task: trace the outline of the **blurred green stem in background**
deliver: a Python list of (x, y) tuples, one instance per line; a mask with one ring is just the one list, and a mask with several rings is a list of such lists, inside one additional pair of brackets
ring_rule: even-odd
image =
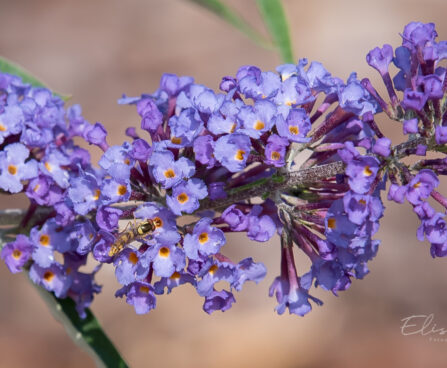
[(248, 24), (237, 12), (218, 0), (189, 0), (207, 9), (235, 27), (246, 35), (259, 45), (268, 49), (276, 49), (279, 53), (283, 62), (288, 63), (294, 63), (294, 60), (288, 24), (282, 4), (280, 0), (256, 0), (257, 6), (266, 27), (269, 32), (273, 42), (267, 40), (255, 29)]

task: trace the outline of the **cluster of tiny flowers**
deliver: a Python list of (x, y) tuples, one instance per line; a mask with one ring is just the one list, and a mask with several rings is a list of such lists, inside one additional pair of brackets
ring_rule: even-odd
[[(406, 25), (402, 35), (403, 45), (394, 50), (390, 45), (385, 45), (381, 48), (376, 48), (367, 55), (367, 62), (381, 74), (391, 102), (386, 103), (378, 94), (367, 79), (361, 82), (377, 99), (384, 111), (393, 119), (402, 124), (403, 134), (408, 135), (408, 142), (412, 141), (417, 143), (410, 146), (403, 152), (390, 152), (390, 141), (382, 136), (380, 147), (375, 150), (387, 158), (386, 169), (391, 183), (387, 198), (401, 204), (406, 200), (411, 204), (421, 223), (417, 231), (417, 238), (422, 241), (426, 238), (431, 244), (431, 256), (436, 257), (447, 256), (447, 228), (445, 218), (445, 211), (447, 207), (447, 199), (440, 193), (435, 190), (439, 183), (438, 175), (447, 175), (446, 145), (447, 141), (447, 111), (446, 107), (447, 87), (446, 68), (439, 64), (447, 58), (447, 41), (436, 42), (437, 34), (433, 23), (426, 24), (415, 22)], [(433, 158), (421, 160), (412, 165), (405, 165), (397, 159), (408, 155), (426, 156), (427, 150), (437, 154)], [(399, 71), (392, 80), (388, 69), (392, 61)], [(427, 201), (430, 197), (441, 206), (444, 212), (439, 212)], [(398, 97), (398, 93), (403, 93), (402, 99)]]
[[(29, 274), (32, 281), (50, 291), (60, 298), (69, 296), (76, 302), (78, 311), (81, 316), (85, 315), (84, 309), (90, 305), (94, 294), (99, 292), (101, 288), (93, 281), (97, 269), (90, 273), (80, 272), (80, 267), (86, 264), (88, 254), (96, 237), (95, 225), (89, 219), (78, 217), (79, 211), (75, 211), (76, 203), (72, 201), (69, 192), (73, 190), (73, 183), (86, 172), (96, 177), (96, 171), (90, 166), (90, 155), (87, 151), (74, 144), (73, 137), (80, 136), (89, 142), (100, 145), (103, 149), (107, 149), (105, 129), (98, 123), (93, 125), (82, 119), (80, 106), (73, 106), (67, 110), (64, 109), (64, 102), (45, 88), (36, 88), (22, 82), (20, 78), (6, 74), (0, 74), (0, 188), (3, 193), (14, 193), (25, 192), (31, 203), (28, 212), (22, 222), (21, 228), (30, 228), (29, 236), (22, 234), (2, 249), (1, 256), (12, 273), (20, 272), (24, 267), (29, 270)], [(51, 208), (51, 213), (41, 218), (33, 215), (39, 206)], [(62, 254), (63, 262), (58, 262), (55, 257), (56, 252)]]
[[(443, 146), (447, 141), (444, 68), (436, 67), (447, 47), (434, 41), (436, 34), (432, 24), (411, 23), (404, 30), (402, 47), (398, 48), (394, 58), (391, 46), (371, 50), (366, 61), (381, 73), (391, 99), (388, 105), (366, 79), (359, 81), (353, 72), (346, 82), (333, 76), (318, 62), (280, 65), (275, 72), (264, 72), (254, 66), (242, 66), (234, 76), (223, 77), (218, 93), (187, 78), (164, 73), (156, 93), (133, 97), (123, 96), (118, 103), (135, 105), (146, 137), (140, 137), (135, 128), (128, 128), (125, 133), (131, 140), (119, 146), (107, 146), (105, 128), (98, 123), (92, 125), (84, 120), (76, 106), (64, 111), (62, 101), (47, 91), (22, 84), (17, 77), (0, 75), (0, 188), (11, 193), (24, 191), (31, 200), (30, 210), (25, 219), (27, 224), (39, 205), (53, 210), (31, 229), (29, 237), (22, 234), (3, 248), (1, 255), (12, 272), (28, 268), (32, 280), (61, 297), (70, 296), (75, 300), (81, 315), (99, 289), (92, 279), (99, 267), (91, 273), (78, 272), (90, 253), (99, 264), (113, 264), (117, 280), (122, 286), (115, 295), (124, 298), (140, 315), (156, 307), (156, 297), (184, 284), (190, 284), (204, 300), (203, 309), (208, 313), (230, 309), (235, 300), (233, 291), (240, 291), (246, 281), (260, 282), (266, 275), (266, 267), (250, 258), (235, 262), (224, 255), (225, 233), (244, 232), (251, 241), (266, 242), (277, 233), (281, 239), (280, 274), (273, 282), (268, 293), (278, 301), (276, 311), (304, 315), (311, 310), (311, 301), (319, 305), (323, 302), (311, 295), (311, 286), (337, 293), (348, 288), (354, 278), (361, 279), (369, 272), (367, 264), (377, 253), (379, 241), (373, 238), (384, 210), (380, 194), (390, 179), (389, 199), (401, 202), (407, 198), (422, 221), (417, 235), (432, 242), (432, 255), (441, 256), (447, 253), (447, 236), (443, 214), (435, 211), (426, 201), (430, 195), (445, 207), (447, 202), (434, 188), (438, 185), (437, 175), (447, 173), (446, 158), (421, 161), (411, 167), (400, 160), (412, 154), (425, 155), (426, 150), (444, 152)], [(401, 121), (410, 141), (393, 147), (374, 122), (374, 115), (383, 111), (394, 120)], [(98, 169), (91, 166), (87, 152), (72, 144), (75, 135), (104, 150)], [(297, 250), (311, 261), (311, 267), (299, 276), (294, 259)], [(387, 71), (391, 60), (401, 70), (393, 80)], [(63, 254), (64, 261), (61, 265), (54, 258), (55, 251)], [(342, 162), (342, 169), (335, 173), (328, 170)], [(120, 233), (119, 220), (128, 222)], [(400, 101), (395, 89), (405, 92)], [(328, 169), (326, 177), (317, 173)]]

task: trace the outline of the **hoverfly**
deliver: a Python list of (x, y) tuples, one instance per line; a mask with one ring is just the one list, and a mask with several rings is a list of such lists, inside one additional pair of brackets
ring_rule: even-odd
[[(108, 254), (111, 257), (117, 254), (127, 245), (131, 242), (135, 240), (144, 238), (154, 231), (156, 228), (156, 222), (150, 219), (148, 219), (138, 223), (133, 223), (133, 224), (129, 222), (126, 228), (123, 232), (119, 234), (114, 243), (112, 244)], [(130, 225), (130, 229), (127, 229), (129, 226)]]

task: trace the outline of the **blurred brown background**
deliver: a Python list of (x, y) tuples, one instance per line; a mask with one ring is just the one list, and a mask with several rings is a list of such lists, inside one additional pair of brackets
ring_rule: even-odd
[[(112, 295), (118, 287), (111, 268), (105, 267), (99, 276), (103, 291), (93, 305), (93, 309), (105, 329), (132, 367), (297, 367), (446, 367), (446, 342), (431, 342), (424, 336), (401, 336), (401, 319), (410, 315), (434, 313), (438, 327), (447, 327), (447, 259), (430, 259), (429, 245), (417, 241), (415, 235), (418, 224), (408, 205), (394, 206), (389, 203), (379, 236), (383, 240), (378, 256), (371, 264), (371, 273), (337, 298), (326, 292), (315, 292), (326, 303), (303, 318), (288, 315), (278, 316), (273, 312), (275, 301), (267, 297), (268, 287), (279, 271), (279, 243), (277, 238), (266, 244), (251, 243), (244, 237), (232, 237), (226, 253), (237, 260), (251, 255), (268, 266), (269, 274), (259, 286), (247, 284), (230, 311), (209, 316), (201, 311), (202, 301), (189, 286), (177, 289), (168, 297), (158, 297), (158, 308), (145, 316), (136, 316), (132, 308)], [(155, 90), (162, 72), (194, 76), (197, 81), (216, 88), (223, 75), (234, 75), (240, 65), (253, 64), (272, 71), (280, 61), (278, 56), (255, 45), (243, 35), (212, 15), (185, 0), (80, 0), (76, 1), (48, 0), (0, 0), (0, 54), (18, 62), (41, 78), (55, 90), (73, 94), (72, 103), (80, 103), (89, 122), (101, 121), (110, 132), (109, 144), (120, 144), (124, 138), (124, 128), (139, 123), (135, 108), (117, 105), (116, 100), (124, 93), (132, 96)], [(366, 66), (365, 55), (373, 47), (387, 43), (397, 46), (401, 40), (398, 34), (409, 21), (435, 22), (441, 39), (447, 39), (446, 4), (444, 0), (313, 1), (284, 0), (296, 56), (321, 61), (333, 74), (345, 79), (352, 70), (373, 78), (376, 74)], [(23, 275), (13, 277), (2, 263), (0, 269), (0, 367), (94, 367), (90, 357), (74, 345), (51, 315)], [(231, 4), (242, 12), (249, 22), (262, 30), (262, 24), (253, 2), (232, 0)], [(2, 208), (26, 204), (14, 198), (0, 197)], [(383, 129), (390, 134), (399, 134), (400, 128), (389, 125)], [(307, 263), (300, 261), (300, 273), (304, 272)]]

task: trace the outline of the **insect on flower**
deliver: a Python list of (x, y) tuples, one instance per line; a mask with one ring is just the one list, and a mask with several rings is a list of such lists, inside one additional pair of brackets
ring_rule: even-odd
[(138, 239), (143, 239), (151, 233), (156, 229), (156, 225), (154, 221), (150, 219), (148, 219), (138, 223), (134, 222), (134, 223), (129, 222), (124, 231), (119, 234), (115, 242), (111, 246), (109, 252), (109, 256), (113, 256), (117, 254), (127, 245), (131, 242)]

